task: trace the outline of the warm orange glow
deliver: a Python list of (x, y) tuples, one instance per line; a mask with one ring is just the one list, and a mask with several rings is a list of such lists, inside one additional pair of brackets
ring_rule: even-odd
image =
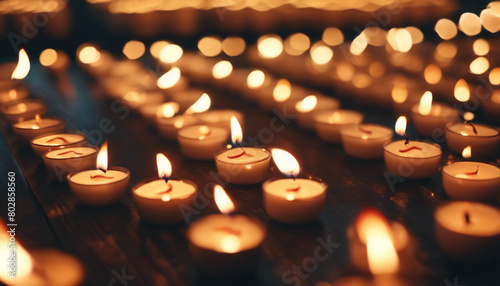
[(471, 146), (468, 146), (464, 148), (462, 153), (462, 157), (466, 159), (470, 159), (471, 157), (472, 152), (471, 151)]
[(424, 36), (422, 32), (419, 28), (412, 26), (410, 26), (405, 28), (410, 34), (412, 39), (413, 44), (417, 44), (422, 42), (424, 40)]
[(470, 69), (471, 73), (476, 74), (482, 74), (488, 70), (489, 68), (489, 61), (484, 57), (479, 57), (477, 58), (471, 62), (470, 67)]
[(484, 56), (489, 53), (490, 49), (490, 46), (487, 40), (483, 39), (478, 39), (474, 41), (473, 45), (473, 49), (474, 53), (478, 56)]
[(345, 62), (342, 62), (338, 64), (336, 69), (336, 73), (339, 78), (340, 79), (345, 82), (351, 81), (353, 77), (355, 72), (355, 68), (350, 64)]
[(289, 81), (285, 79), (280, 79), (277, 83), (273, 90), (273, 99), (277, 102), (282, 102), (288, 99), (291, 95), (291, 85)]
[(500, 83), (500, 68), (497, 67), (492, 69), (489, 74), (489, 80), (492, 85), (499, 85)]
[[(16, 239), (15, 250), (9, 250), (9, 236), (5, 227), (5, 222), (0, 220), (0, 257), (2, 257), (0, 264), (0, 280), (8, 285), (19, 285), (18, 283), (24, 278), (31, 274), (33, 267), (33, 261), (31, 256), (20, 243)], [(15, 252), (16, 258), (16, 265), (15, 278), (9, 275), (12, 271), (9, 271), (9, 262), (8, 257), (11, 256), (11, 251)]]
[(250, 72), (247, 78), (247, 84), (250, 89), (255, 89), (261, 87), (264, 83), (265, 79), (265, 75), (263, 71), (259, 70), (252, 70), (254, 71)]
[(144, 44), (141, 42), (136, 40), (132, 40), (127, 42), (124, 46), (122, 50), (123, 53), (128, 59), (133, 60), (140, 58), (145, 52), (146, 48)]
[(436, 65), (434, 64), (430, 64), (425, 68), (424, 73), (424, 77), (427, 83), (431, 84), (435, 84), (439, 83), (442, 77), (442, 72), (440, 68)]
[(407, 124), (407, 120), (405, 116), (400, 116), (397, 120), (395, 125), (395, 129), (396, 133), (400, 135), (401, 136), (405, 136), (406, 128)]
[(394, 84), (391, 94), (392, 98), (395, 103), (403, 103), (407, 100), (408, 96), (408, 89), (407, 89), (405, 84), (404, 83), (400, 83), (398, 84)]
[(231, 56), (237, 56), (241, 54), (245, 51), (246, 45), (246, 43), (244, 39), (240, 37), (226, 37), (222, 42), (222, 49), (226, 55)]
[(500, 90), (497, 90), (492, 93), (491, 98), (490, 98), (493, 103), (500, 104)]
[(465, 34), (469, 36), (474, 36), (480, 33), (482, 28), (481, 19), (475, 14), (468, 12), (462, 14), (459, 20), (458, 26), (461, 31)]
[(334, 27), (330, 27), (325, 29), (322, 35), (322, 40), (327, 44), (331, 46), (336, 46), (342, 44), (344, 41), (344, 37), (342, 31), (339, 29)]
[(412, 47), (413, 43), (410, 33), (405, 29), (398, 29), (395, 35), (395, 44), (397, 48), (397, 50), (404, 53), (409, 51)]
[(297, 56), (302, 54), (310, 48), (310, 40), (308, 36), (302, 33), (296, 33), (291, 35), (285, 40), (284, 45), (285, 52), (290, 55), (292, 55)]
[(313, 95), (308, 95), (310, 96), (307, 96), (302, 100), (297, 103), (295, 107), (298, 112), (305, 113), (312, 111), (316, 106), (317, 104), (317, 97)]
[(161, 49), (170, 44), (168, 41), (163, 41), (163, 40), (161, 41), (157, 41), (152, 44), (150, 48), (150, 52), (153, 57), (157, 59), (161, 56), (160, 55)]
[(499, 1), (494, 1), (489, 4), (487, 8), (481, 11), (480, 16), (481, 21), (484, 28), (485, 29), (490, 32), (493, 33), (500, 31), (500, 20), (499, 22), (500, 14), (500, 3), (497, 2)]
[(370, 65), (368, 71), (370, 75), (371, 76), (375, 78), (379, 78), (383, 76), (385, 73), (385, 65), (382, 63), (378, 61), (373, 61)]
[(30, 62), (27, 54), (25, 50), (21, 49), (19, 52), (19, 56), (18, 63), (16, 67), (11, 76), (11, 79), (23, 79), (26, 77), (30, 70)]
[(453, 38), (457, 35), (457, 27), (454, 22), (448, 19), (442, 19), (438, 20), (435, 26), (435, 30), (438, 35), (444, 40), (449, 40)]
[(166, 118), (170, 118), (174, 116), (179, 110), (179, 104), (175, 102), (169, 102), (162, 104), (159, 108), (162, 117)]
[(432, 93), (430, 91), (426, 91), (421, 98), (420, 101), (418, 109), (419, 113), (423, 115), (429, 115), (431, 111), (432, 107), (432, 103), (433, 97)]
[(463, 117), (465, 121), (472, 121), (475, 117), (474, 113), (467, 111), (465, 113), (464, 111)]
[(179, 80), (181, 76), (181, 72), (179, 68), (177, 67), (173, 67), (159, 78), (157, 81), (157, 86), (162, 89), (167, 89), (173, 87)]
[(230, 75), (233, 69), (233, 68), (232, 64), (228, 61), (220, 61), (214, 65), (212, 69), (212, 74), (214, 78), (219, 79), (225, 78)]
[(106, 140), (102, 145), (98, 153), (96, 165), (97, 169), (107, 171), (108, 167), (108, 144)]
[(487, 6), (487, 9), (491, 11), (495, 16), (500, 17), (500, 2), (498, 1), (492, 1), (494, 2), (490, 2)]
[(435, 52), (435, 56), (436, 60), (441, 61), (447, 61), (452, 59), (456, 56), (457, 52), (457, 46), (452, 43), (446, 42), (442, 42), (436, 46)]
[(223, 188), (219, 185), (215, 185), (214, 188), (214, 199), (216, 203), (217, 206), (221, 212), (221, 213), (228, 214), (234, 211), (235, 207), (232, 201), (227, 194)]
[(362, 32), (351, 42), (350, 49), (351, 54), (356, 55), (361, 55), (366, 48), (368, 44), (367, 38), (366, 37), (364, 33)]
[(220, 246), (222, 250), (226, 253), (235, 253), (239, 251), (240, 249), (241, 242), (239, 237), (233, 234), (225, 234), (220, 243)]
[(49, 66), (53, 65), (56, 61), (58, 56), (56, 51), (53, 49), (45, 49), (40, 55), (39, 60), (41, 65), (45, 66)]
[(470, 92), (469, 87), (467, 83), (464, 79), (459, 79), (456, 84), (455, 87), (454, 91), (454, 95), (457, 100), (461, 102), (465, 102), (469, 100), (470, 98)]
[(207, 57), (214, 57), (220, 54), (222, 50), (222, 44), (221, 39), (215, 36), (207, 36), (205, 37), (204, 37), (198, 41), (198, 48), (203, 55)]
[(81, 62), (85, 64), (92, 64), (98, 62), (101, 57), (101, 53), (98, 51), (96, 47), (92, 46), (84, 46), (79, 52), (78, 57)]
[(204, 93), (203, 93), (198, 100), (185, 111), (186, 114), (190, 114), (199, 113), (207, 111), (210, 107), (211, 103), (211, 100), (208, 94)]
[(316, 44), (311, 48), (310, 53), (313, 62), (319, 65), (325, 64), (329, 62), (332, 59), (333, 55), (333, 50), (328, 47), (320, 43)]
[(182, 56), (183, 54), (183, 50), (180, 46), (173, 44), (169, 44), (167, 45), (161, 49), (159, 58), (161, 62), (168, 63), (174, 63), (179, 60)]
[(300, 166), (298, 162), (294, 156), (285, 150), (273, 148), (271, 151), (273, 160), (280, 171), (282, 173), (287, 176), (297, 177), (300, 172)]
[(161, 153), (157, 153), (156, 157), (158, 176), (160, 178), (170, 178), (170, 177), (172, 173), (172, 166), (170, 162), (167, 157), (163, 154)]
[(265, 58), (275, 58), (279, 56), (282, 52), (283, 50), (283, 43), (281, 37), (280, 37), (276, 35), (264, 35), (259, 38), (257, 43), (257, 47), (260, 55)]
[(230, 120), (231, 132), (231, 140), (234, 145), (240, 144), (242, 142), (243, 136), (242, 129), (240, 124), (236, 117), (232, 116)]

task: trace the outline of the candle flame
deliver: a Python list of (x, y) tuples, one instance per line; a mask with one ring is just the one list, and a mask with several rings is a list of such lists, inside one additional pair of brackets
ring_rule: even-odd
[(391, 94), (392, 98), (395, 103), (403, 103), (407, 100), (408, 96), (408, 90), (405, 85), (406, 84), (395, 84), (393, 87)]
[(13, 99), (17, 98), (17, 93), (16, 89), (12, 88), (11, 90), (10, 88), (8, 95), (9, 99)]
[(442, 72), (440, 68), (436, 65), (434, 64), (430, 64), (425, 68), (424, 73), (424, 77), (427, 83), (431, 84), (435, 84), (439, 83), (442, 77)]
[(273, 90), (273, 99), (277, 102), (282, 102), (287, 100), (291, 95), (291, 85), (289, 81), (285, 79), (280, 79)]
[(15, 278), (12, 277), (11, 274), (8, 257), (11, 256), (11, 252), (9, 244), (10, 240), (10, 235), (7, 231), (9, 230), (5, 226), (5, 222), (0, 220), (0, 257), (2, 257), (0, 264), (0, 281), (4, 282), (8, 285), (13, 284), (17, 284), (18, 281), (29, 275), (32, 271), (33, 267), (33, 263), (31, 255), (27, 252), (23, 246), (16, 240), (15, 249), (14, 251), (16, 255), (16, 262), (17, 267), (15, 273)]
[(170, 162), (167, 157), (163, 154), (161, 153), (157, 153), (156, 157), (158, 174), (159, 178), (163, 178), (161, 179), (167, 178), (167, 179), (171, 176), (172, 172), (172, 166)]
[(106, 172), (108, 168), (108, 144), (106, 140), (102, 145), (98, 153), (96, 165), (97, 169), (104, 170), (102, 171)]
[(215, 185), (214, 188), (214, 198), (217, 206), (221, 212), (221, 213), (228, 214), (234, 211), (236, 209), (235, 208), (234, 204), (225, 191), (220, 185)]
[(265, 79), (265, 75), (263, 71), (259, 70), (252, 70), (254, 71), (250, 72), (247, 78), (247, 84), (250, 89), (255, 89), (261, 87), (264, 83)]
[(180, 46), (173, 44), (168, 44), (161, 49), (160, 52), (159, 58), (161, 62), (168, 63), (174, 63), (178, 61), (182, 56), (183, 54), (183, 50)]
[(230, 120), (231, 130), (231, 140), (234, 145), (240, 144), (242, 141), (243, 135), (241, 126), (239, 122), (236, 117), (232, 116)]
[(213, 66), (212, 70), (212, 74), (215, 79), (222, 79), (228, 77), (231, 73), (233, 69), (233, 68), (232, 64), (228, 61), (222, 60), (224, 61), (220, 61)]
[(185, 111), (186, 114), (190, 114), (199, 113), (207, 111), (210, 107), (211, 103), (211, 100), (208, 94), (207, 93), (203, 93), (198, 100)]
[(264, 35), (258, 39), (257, 46), (257, 48), (261, 57), (265, 58), (269, 58), (269, 59), (278, 57), (282, 52), (283, 50), (283, 44), (282, 40), (279, 36), (275, 35)]
[(473, 45), (473, 49), (474, 53), (478, 56), (484, 56), (489, 53), (490, 49), (490, 46), (487, 40), (483, 39), (478, 39), (474, 41)]
[(426, 91), (423, 95), (420, 100), (420, 103), (418, 109), (419, 113), (423, 115), (429, 115), (431, 111), (432, 107), (432, 103), (433, 97), (431, 92), (430, 91)]
[(468, 146), (464, 148), (462, 153), (462, 157), (466, 159), (470, 159), (472, 154), (471, 151), (471, 146)]
[(241, 242), (239, 237), (233, 234), (227, 234), (221, 239), (220, 244), (221, 250), (226, 253), (235, 253), (239, 251)]
[(499, 85), (500, 83), (500, 68), (497, 67), (492, 69), (489, 74), (489, 80), (492, 85)]
[(146, 48), (144, 44), (140, 41), (135, 40), (131, 40), (125, 44), (122, 50), (123, 53), (128, 59), (133, 60), (137, 59), (143, 56), (145, 52)]
[(297, 111), (304, 113), (312, 111), (317, 105), (317, 97), (313, 95), (309, 95), (295, 105)]
[(162, 104), (160, 108), (161, 112), (161, 115), (166, 118), (170, 118), (174, 116), (179, 110), (179, 104), (175, 102), (168, 102), (163, 104)]
[(11, 79), (23, 79), (26, 77), (30, 70), (30, 63), (29, 58), (25, 50), (21, 49), (19, 52), (18, 64), (17, 65), (11, 76)]
[(314, 63), (321, 65), (328, 63), (332, 58), (334, 54), (331, 48), (328, 47), (322, 44), (318, 44), (320, 45), (314, 45), (312, 49), (311, 47), (310, 54), (310, 55)]
[(167, 89), (173, 87), (179, 80), (181, 76), (181, 72), (179, 68), (177, 67), (173, 67), (159, 78), (158, 78), (157, 82), (157, 86), (162, 89)]
[(81, 62), (85, 64), (93, 64), (99, 61), (101, 54), (97, 49), (96, 47), (92, 46), (87, 46), (82, 48), (79, 52), (78, 57)]
[(470, 69), (471, 73), (479, 75), (479, 74), (483, 74), (485, 72), (489, 69), (489, 62), (487, 58), (483, 57), (479, 57), (477, 58), (471, 62), (470, 67)]
[(412, 47), (413, 43), (411, 35), (406, 29), (402, 28), (403, 29), (398, 29), (396, 33), (395, 34), (395, 47), (396, 45), (398, 51), (405, 53), (409, 51)]
[(298, 162), (294, 156), (285, 150), (275, 148), (271, 150), (273, 160), (280, 171), (282, 173), (287, 176), (297, 177), (300, 172), (300, 166)]
[(472, 121), (475, 117), (474, 113), (467, 111), (465, 113), (464, 111), (463, 117), (465, 121)]
[(480, 33), (482, 28), (481, 20), (480, 17), (473, 13), (468, 12), (461, 14), (458, 24), (459, 29), (465, 34), (469, 36), (474, 36)]
[(49, 66), (53, 65), (56, 61), (58, 57), (58, 56), (57, 52), (53, 49), (49, 49), (51, 48), (43, 50), (39, 57), (40, 64), (44, 66)]
[(405, 116), (400, 116), (397, 120), (395, 125), (395, 129), (396, 133), (400, 135), (401, 136), (405, 136), (406, 128), (407, 124), (407, 120)]
[(456, 83), (454, 91), (454, 95), (457, 100), (461, 102), (467, 102), (470, 98), (470, 92), (469, 87), (466, 81), (462, 78), (456, 82)]
[(444, 40), (448, 40), (454, 38), (457, 34), (458, 30), (456, 25), (453, 21), (444, 18), (437, 21), (434, 29), (439, 36), (441, 38)]

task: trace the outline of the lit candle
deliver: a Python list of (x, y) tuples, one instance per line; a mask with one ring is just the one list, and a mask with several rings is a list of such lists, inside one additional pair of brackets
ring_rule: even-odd
[(427, 178), (437, 173), (442, 153), (439, 145), (435, 144), (417, 141), (409, 141), (406, 135), (406, 118), (402, 116), (396, 121), (396, 133), (407, 138), (405, 140), (393, 141), (384, 145), (384, 158), (387, 169), (392, 173), (402, 177), (416, 179), (423, 178)]
[(481, 157), (488, 157), (494, 155), (498, 149), (500, 141), (500, 132), (497, 127), (482, 125), (469, 122), (458, 123), (447, 125), (445, 132), (447, 141), (447, 145), (450, 150), (459, 155), (465, 147), (470, 146), (474, 151), (472, 154), (472, 158)]
[(37, 154), (41, 155), (49, 151), (62, 148), (79, 146), (83, 145), (87, 142), (85, 134), (80, 132), (67, 132), (63, 133), (46, 134), (36, 137), (31, 141), (31, 145), (33, 149)]
[(166, 96), (162, 92), (156, 91), (140, 91), (134, 88), (129, 90), (120, 98), (123, 105), (130, 107), (133, 110), (138, 110), (141, 106), (151, 104), (156, 104), (158, 105), (164, 102)]
[(211, 276), (229, 278), (235, 278), (252, 273), (255, 269), (259, 259), (261, 245), (265, 237), (265, 229), (262, 223), (247, 216), (231, 214), (235, 208), (233, 203), (221, 186), (217, 185), (214, 188), (214, 196), (217, 206), (223, 214), (217, 214), (206, 216), (190, 224), (186, 234), (189, 241), (189, 250), (192, 258), (200, 270), (207, 275)]
[(242, 95), (247, 99), (256, 100), (256, 94), (261, 93), (258, 91), (268, 88), (273, 85), (273, 79), (270, 75), (266, 75), (263, 71), (259, 70), (254, 70), (248, 74), (246, 84), (248, 89), (243, 89)]
[(243, 136), (241, 127), (237, 119), (234, 116), (231, 120), (231, 137), (234, 148), (220, 151), (216, 156), (216, 165), (219, 175), (228, 182), (238, 184), (254, 184), (263, 181), (268, 175), (271, 153), (263, 148), (245, 147), (236, 147), (241, 144)]
[(295, 105), (295, 111), (297, 116), (297, 120), (300, 126), (307, 129), (314, 129), (314, 118), (315, 114), (319, 111), (339, 109), (340, 105), (340, 101), (334, 98), (324, 96), (308, 95), (303, 99), (299, 101)]
[[(478, 162), (463, 161), (461, 162), (454, 162), (443, 167), (442, 172), (442, 181), (444, 189), (450, 198), (458, 200), (489, 200), (496, 199), (500, 192), (500, 169), (494, 165)], [(462, 153), (462, 157), (469, 159), (471, 156), (472, 151), (469, 145)]]
[(223, 149), (226, 144), (229, 137), (229, 132), (224, 128), (214, 126), (200, 125), (192, 125), (179, 130), (177, 136), (180, 148), (184, 155), (190, 158), (202, 160), (213, 160), (215, 155), (219, 150)]
[(300, 172), (300, 166), (296, 159), (289, 153), (280, 149), (271, 149), (272, 156), (275, 163), (280, 171), (289, 178), (275, 178), (268, 180), (263, 184), (264, 198), (264, 206), (267, 213), (271, 218), (277, 221), (288, 224), (297, 224), (308, 223), (315, 220), (322, 212), (325, 204), (327, 184), (322, 181), (311, 176), (304, 178), (297, 178)]
[(41, 155), (47, 170), (52, 177), (58, 179), (59, 181), (63, 181), (69, 173), (76, 171), (86, 170), (94, 167), (96, 162), (98, 149), (94, 146), (81, 146), (77, 147), (71, 147), (49, 151)]
[(158, 78), (157, 82), (157, 86), (163, 90), (169, 95), (175, 95), (177, 92), (185, 90), (188, 88), (189, 82), (185, 77), (181, 76), (181, 70), (177, 67), (173, 67), (159, 78)]
[(382, 158), (384, 154), (384, 145), (393, 138), (393, 131), (390, 129), (384, 126), (373, 124), (360, 124), (358, 125), (354, 125), (343, 127), (340, 132), (341, 134), (341, 138), (344, 151), (349, 155), (357, 158), (368, 159), (373, 159)]
[(419, 134), (426, 137), (436, 136), (436, 134), (441, 135), (446, 126), (447, 123), (456, 122), (458, 118), (458, 111), (446, 105), (432, 102), (432, 93), (427, 90), (421, 98), (420, 103), (412, 107), (411, 114), (411, 118), (416, 129)]
[(41, 116), (45, 115), (47, 111), (47, 107), (45, 101), (36, 99), (26, 99), (17, 101), (3, 105), (1, 107), (1, 111), (10, 123), (16, 123), (24, 120), (33, 119), (37, 114)]
[(230, 122), (232, 117), (236, 117), (243, 129), (244, 123), (244, 114), (240, 111), (229, 109), (220, 109), (218, 110), (212, 110), (198, 114), (197, 115), (199, 121), (203, 124), (222, 127), (227, 129), (229, 131), (231, 130), (231, 126)]
[(41, 117), (37, 114), (34, 119), (24, 121), (14, 124), (13, 127), (14, 132), (21, 138), (26, 141), (30, 141), (34, 138), (41, 135), (50, 133), (61, 132), (65, 129), (65, 119), (58, 117)]
[(189, 208), (193, 206), (194, 200), (196, 196), (197, 187), (193, 182), (186, 180), (171, 180), (172, 167), (169, 161), (165, 155), (160, 153), (156, 156), (159, 179), (151, 179), (141, 182), (132, 189), (133, 198), (139, 214), (142, 219), (148, 222), (158, 224), (175, 224), (184, 221), (184, 216), (183, 207)]
[(4, 89), (4, 90), (0, 89), (0, 106), (6, 104), (27, 98), (29, 95), (29, 93), (27, 89), (21, 86), (17, 87), (16, 88), (15, 86), (8, 89)]
[(452, 201), (439, 206), (434, 213), (436, 237), (438, 244), (443, 252), (449, 256), (456, 259), (466, 261), (470, 261), (494, 259), (498, 259), (500, 235), (500, 210), (496, 207), (478, 202), (456, 201)]
[(315, 129), (318, 135), (322, 140), (335, 143), (341, 143), (340, 129), (348, 125), (358, 124), (362, 122), (364, 118), (363, 114), (356, 111), (339, 109), (340, 110), (318, 112), (314, 117)]
[(102, 206), (112, 204), (118, 201), (126, 191), (130, 177), (130, 172), (128, 169), (120, 167), (113, 167), (108, 170), (108, 162), (107, 141), (101, 147), (96, 160), (96, 170), (90, 170), (76, 171), (69, 174), (67, 178), (70, 188), (73, 194), (80, 203), (91, 206)]

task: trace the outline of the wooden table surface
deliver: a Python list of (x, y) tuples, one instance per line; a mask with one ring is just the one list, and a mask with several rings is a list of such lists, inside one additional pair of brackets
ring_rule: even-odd
[[(357, 273), (349, 265), (349, 244), (345, 232), (364, 206), (375, 206), (391, 219), (401, 222), (408, 230), (412, 238), (412, 254), (400, 257), (408, 279), (417, 285), (500, 285), (500, 267), (499, 262), (476, 266), (456, 264), (442, 255), (438, 248), (434, 237), (433, 214), (436, 205), (448, 199), (441, 186), (440, 174), (430, 179), (397, 183), (392, 191), (386, 181), (383, 160), (362, 161), (348, 157), (340, 146), (324, 143), (313, 133), (302, 130), (292, 122), (285, 123), (272, 113), (266, 112), (230, 93), (210, 90), (213, 102), (212, 109), (229, 108), (240, 110), (245, 114), (245, 137), (256, 136), (258, 143), (269, 148), (276, 147), (288, 150), (300, 161), (304, 172), (324, 179), (328, 185), (325, 210), (316, 222), (302, 226), (287, 226), (271, 221), (264, 211), (261, 185), (246, 186), (226, 185), (226, 190), (234, 201), (238, 213), (256, 217), (266, 223), (268, 233), (264, 242), (262, 258), (254, 278), (236, 282), (215, 281), (198, 275), (187, 251), (186, 225), (168, 226), (155, 226), (141, 222), (129, 192), (116, 205), (100, 208), (93, 208), (80, 205), (71, 194), (67, 184), (50, 179), (41, 159), (27, 146), (21, 144), (5, 120), (1, 120), (0, 154), (2, 161), (2, 185), (8, 171), (16, 171), (18, 238), (28, 249), (51, 247), (71, 253), (81, 260), (87, 271), (85, 285), (310, 285), (322, 281), (332, 282), (341, 277)], [(113, 113), (110, 100), (99, 95), (91, 81), (77, 66), (71, 66), (69, 78), (76, 91), (75, 95), (63, 95), (45, 71), (35, 63), (26, 82), (35, 98), (45, 99), (49, 106), (49, 114), (66, 118), (68, 130), (77, 130), (87, 133), (91, 142), (99, 144), (99, 122), (104, 119), (110, 120), (115, 129), (104, 136), (109, 142), (110, 166), (126, 166), (131, 172), (130, 188), (143, 179), (156, 177), (156, 152), (164, 152), (173, 164), (173, 178), (190, 179), (198, 185), (201, 208), (189, 218), (193, 220), (218, 211), (213, 201), (211, 190), (212, 184), (219, 183), (214, 162), (203, 162), (187, 159), (180, 152), (177, 143), (164, 140), (136, 114), (122, 111)], [(335, 242), (334, 252), (312, 269), (306, 263), (320, 244), (319, 240)], [(366, 114), (366, 122), (380, 123), (393, 127), (394, 119), (389, 111), (358, 108)], [(258, 138), (262, 128), (270, 128), (271, 119), (280, 127), (268, 137)], [(114, 278), (122, 272), (135, 277), (122, 283)], [(301, 275), (291, 275), (291, 270), (306, 266)], [(445, 147), (443, 161), (447, 159), (448, 152)], [(301, 284), (290, 283), (296, 278)], [(273, 166), (272, 173), (279, 174)]]

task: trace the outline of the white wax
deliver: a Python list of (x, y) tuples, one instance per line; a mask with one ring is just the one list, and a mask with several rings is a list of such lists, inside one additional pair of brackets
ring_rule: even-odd
[(197, 187), (191, 181), (169, 180), (167, 184), (163, 179), (157, 179), (134, 187), (132, 194), (140, 216), (144, 220), (152, 223), (163, 224), (172, 224), (179, 223), (187, 219), (185, 209), (190, 209), (193, 205), (196, 195)]
[[(241, 148), (235, 148), (223, 151), (216, 156), (216, 165), (219, 175), (225, 180), (231, 183), (240, 184), (254, 184), (262, 181), (268, 176), (269, 167), (271, 156), (269, 151), (260, 148), (245, 147)], [(244, 154), (236, 158), (235, 157), (244, 152)]]
[[(499, 254), (500, 224), (500, 209), (493, 206), (476, 202), (458, 201), (452, 201), (438, 207), (434, 213), (437, 240), (440, 247), (447, 255), (460, 260), (470, 260), (497, 259)], [(469, 221), (467, 224), (466, 215), (468, 214)]]
[(358, 125), (351, 125), (343, 127), (340, 131), (343, 148), (348, 155), (358, 158), (367, 159), (383, 158), (384, 146), (393, 137), (393, 133), (392, 129), (380, 125), (372, 124), (360, 124)]
[(130, 176), (130, 172), (124, 168), (115, 168), (113, 169), (108, 169), (105, 174), (102, 170), (87, 170), (70, 173), (67, 177), (70, 188), (73, 194), (80, 203), (92, 206), (102, 206), (111, 204), (117, 202), (125, 192), (127, 188)]
[(40, 129), (50, 127), (58, 124), (62, 124), (60, 120), (58, 120), (50, 118), (42, 118), (38, 120), (34, 119), (21, 122), (17, 123), (13, 125), (14, 128), (25, 129)]
[(471, 145), (471, 154), (473, 158), (482, 157), (486, 157), (494, 155), (498, 149), (500, 141), (500, 133), (498, 129), (484, 125), (472, 123), (477, 132), (477, 134), (473, 132), (473, 127), (464, 123), (457, 123), (448, 125), (445, 132), (448, 146), (451, 151), (457, 154), (461, 154), (464, 148)]
[(490, 200), (495, 199), (500, 193), (500, 170), (498, 167), (488, 164), (477, 162), (455, 162), (443, 167), (442, 172), (442, 177), (443, 187), (448, 195), (453, 199), (462, 200)]
[(446, 105), (437, 103), (433, 103), (431, 109), (430, 114), (426, 115), (420, 114), (418, 110), (419, 108), (419, 104), (413, 106), (411, 111), (411, 118), (414, 125), (416, 129), (419, 134), (426, 137), (430, 137), (438, 135), (441, 135), (447, 124), (451, 122), (457, 122), (459, 114), (458, 111), (451, 107)]
[(0, 105), (11, 103), (11, 102), (24, 99), (28, 97), (29, 96), (29, 92), (24, 88), (20, 87), (13, 87), (10, 89), (0, 89)]
[(300, 108), (300, 102), (296, 103), (293, 110), (297, 116), (297, 120), (299, 125), (304, 128), (309, 129), (314, 129), (314, 117), (318, 112), (328, 110), (334, 110), (340, 108), (340, 102), (338, 99), (325, 96), (317, 96), (317, 103), (312, 110), (304, 109), (306, 110)]
[(237, 119), (243, 130), (244, 128), (244, 114), (240, 111), (228, 109), (223, 109), (219, 110), (212, 110), (198, 114), (196, 115), (202, 124), (213, 125), (225, 128), (230, 131), (230, 121), (233, 116)]
[(76, 133), (54, 133), (56, 134), (43, 135), (36, 137), (31, 141), (31, 145), (35, 152), (40, 155), (51, 150), (60, 148), (65, 147), (70, 147), (82, 145), (86, 142), (86, 138), (84, 134)]
[(34, 118), (37, 115), (43, 116), (47, 111), (47, 106), (43, 100), (29, 99), (22, 100), (10, 103), (7, 103), (1, 106), (1, 110), (4, 115), (8, 120), (12, 124), (22, 121)]
[(178, 140), (182, 153), (186, 156), (194, 159), (207, 160), (213, 160), (216, 153), (224, 148), (229, 138), (229, 132), (224, 128), (214, 126), (198, 125), (194, 125), (178, 130)]
[(290, 179), (267, 180), (263, 185), (264, 197), (264, 204), (266, 211), (271, 218), (280, 222), (291, 224), (298, 224), (310, 222), (316, 219), (321, 213), (323, 209), (326, 196), (326, 191), (327, 185), (320, 182), (308, 179), (298, 178), (294, 180)]
[(156, 119), (156, 126), (159, 132), (162, 137), (171, 140), (177, 140), (177, 134), (179, 130), (185, 127), (190, 126), (195, 124), (199, 121), (195, 116), (191, 115), (178, 115), (170, 118), (158, 117)]
[(73, 158), (86, 157), (97, 152), (96, 148), (90, 147), (69, 147), (71, 148), (66, 148), (54, 150), (46, 153), (44, 157), (51, 159), (69, 159)]
[(45, 134), (57, 132), (63, 132), (65, 125), (65, 120), (61, 118), (46, 118), (34, 119), (21, 122), (14, 124), (13, 127), (15, 133), (24, 140), (29, 141), (38, 136)]
[[(409, 144), (405, 144), (405, 139), (388, 143), (384, 147), (384, 157), (386, 168), (392, 173), (407, 178), (411, 178), (413, 179), (430, 177), (436, 173), (437, 173), (442, 153), (440, 147), (437, 145), (424, 142), (414, 141), (409, 141)], [(411, 149), (415, 147), (420, 149)]]
[(363, 114), (356, 111), (346, 110), (339, 109), (334, 111), (326, 111), (318, 112), (314, 117), (315, 129), (319, 137), (323, 140), (328, 142), (339, 143), (341, 142), (340, 131), (341, 128), (347, 126), (347, 125), (358, 124), (362, 122), (364, 118)]

